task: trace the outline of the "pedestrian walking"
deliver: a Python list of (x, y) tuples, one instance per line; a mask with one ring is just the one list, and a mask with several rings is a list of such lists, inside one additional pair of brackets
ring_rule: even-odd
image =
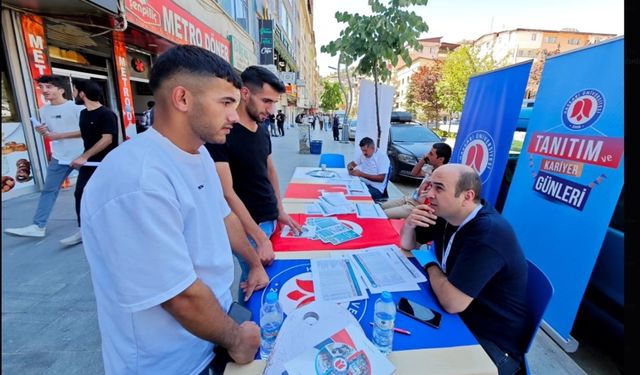
[(335, 141), (339, 141), (339, 119), (337, 115), (334, 115), (333, 120), (332, 131), (333, 129), (333, 138)]
[(285, 135), (284, 130), (284, 123), (286, 119), (286, 115), (281, 111), (283, 110), (278, 110), (278, 114), (276, 117), (277, 126), (280, 137)]
[[(118, 127), (116, 114), (110, 109), (101, 104), (102, 90), (96, 82), (88, 80), (79, 80), (74, 82), (75, 100), (76, 104), (83, 103), (86, 108), (80, 113), (79, 124), (85, 151), (71, 162), (71, 166), (79, 170), (74, 196), (78, 227), (81, 228), (81, 202), (85, 186), (98, 167), (94, 165), (88, 166), (84, 164), (90, 163), (100, 163), (108, 153), (118, 145)], [(80, 229), (72, 235), (59, 241), (62, 245), (71, 246), (82, 242), (82, 237)]]
[(20, 236), (41, 238), (46, 235), (46, 227), (52, 210), (56, 201), (62, 184), (74, 169), (68, 164), (84, 151), (81, 137), (79, 123), (80, 113), (85, 107), (76, 104), (71, 100), (66, 100), (64, 96), (68, 86), (66, 78), (45, 75), (36, 79), (43, 96), (49, 103), (40, 108), (41, 125), (35, 128), (38, 133), (51, 141), (51, 152), (52, 156), (47, 168), (47, 172), (43, 187), (33, 219), (32, 224), (25, 227), (4, 229), (6, 233)]

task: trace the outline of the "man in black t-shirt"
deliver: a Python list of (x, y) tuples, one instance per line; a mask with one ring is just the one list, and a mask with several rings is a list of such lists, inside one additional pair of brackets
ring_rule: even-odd
[[(86, 108), (80, 112), (79, 124), (81, 135), (84, 145), (84, 152), (71, 162), (71, 167), (79, 169), (74, 196), (78, 224), (80, 228), (80, 204), (84, 189), (91, 176), (95, 172), (96, 166), (86, 166), (88, 162), (94, 163), (101, 162), (106, 155), (118, 145), (118, 131), (117, 118), (114, 112), (100, 103), (102, 91), (99, 85), (92, 81), (74, 81), (74, 92), (76, 104), (84, 104)], [(60, 243), (66, 246), (70, 246), (82, 242), (81, 231), (61, 240)]]
[[(269, 132), (257, 124), (270, 116), (279, 97), (285, 90), (284, 84), (268, 69), (258, 66), (250, 66), (241, 75), (243, 86), (240, 91), (241, 96), (238, 108), (239, 122), (234, 124), (225, 144), (205, 144), (215, 162), (217, 171), (221, 181), (225, 197), (233, 212), (239, 217), (248, 236), (264, 265), (269, 265), (275, 257), (270, 240), (277, 222), (292, 227), (295, 232), (301, 231), (300, 226), (283, 210), (277, 174), (271, 155), (272, 150)], [(243, 259), (238, 258), (242, 270), (241, 283), (247, 278), (248, 266)], [(239, 303), (245, 300), (240, 296)]]
[(450, 313), (459, 313), (462, 319), (497, 366), (500, 375), (517, 373), (523, 366), (523, 356), (530, 338), (528, 333), (526, 299), (527, 277), (528, 266), (520, 245), (510, 224), (487, 202), (480, 199), (481, 183), (479, 175), (471, 167), (461, 164), (446, 164), (434, 170), (430, 179), (431, 186), (422, 194), (430, 203), (416, 206), (406, 220), (401, 232), (401, 244), (404, 249), (415, 249), (418, 243), (434, 242), (435, 249), (426, 253), (431, 259), (424, 264), (432, 290), (443, 308)]

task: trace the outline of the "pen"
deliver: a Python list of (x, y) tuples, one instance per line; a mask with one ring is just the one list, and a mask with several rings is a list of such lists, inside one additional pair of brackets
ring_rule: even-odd
[[(400, 333), (407, 335), (411, 335), (411, 333), (410, 331), (395, 327), (394, 326), (394, 331)], [(375, 324), (372, 322), (370, 322), (370, 325), (372, 326)]]

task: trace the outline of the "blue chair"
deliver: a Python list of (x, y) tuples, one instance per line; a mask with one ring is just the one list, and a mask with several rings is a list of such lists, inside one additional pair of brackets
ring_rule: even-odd
[(381, 199), (375, 200), (375, 203), (382, 203), (388, 200), (389, 199), (388, 190), (388, 186), (393, 169), (393, 168), (392, 164), (390, 164), (388, 172), (386, 176), (385, 175), (384, 188)]
[(344, 168), (346, 167), (344, 155), (340, 154), (322, 154), (320, 158), (319, 166), (322, 166), (324, 164), (329, 168)]
[(526, 373), (530, 374), (529, 366), (526, 358), (526, 354), (530, 349), (543, 317), (545, 311), (549, 303), (554, 291), (552, 284), (544, 272), (528, 259), (528, 277), (526, 294), (527, 314), (527, 340), (524, 344), (524, 362)]

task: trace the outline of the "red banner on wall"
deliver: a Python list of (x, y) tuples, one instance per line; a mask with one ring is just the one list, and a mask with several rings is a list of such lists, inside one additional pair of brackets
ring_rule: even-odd
[(123, 32), (113, 31), (113, 36), (114, 56), (116, 68), (116, 72), (122, 113), (122, 119), (124, 126), (124, 140), (128, 139), (137, 133), (135, 116), (134, 111), (133, 98), (129, 76), (128, 63), (128, 57)]
[(205, 48), (220, 56), (228, 62), (231, 62), (230, 55), (230, 44), (229, 40), (200, 21), (170, 0), (125, 0), (128, 21), (178, 44), (190, 44)]
[[(43, 19), (34, 15), (26, 14), (21, 16), (21, 22), (24, 42), (31, 75), (38, 108), (40, 108), (47, 103), (41, 91), (36, 79), (44, 75), (48, 75), (52, 74), (51, 68), (47, 54), (47, 47), (45, 35)], [(45, 152), (48, 159), (51, 159), (51, 153), (50, 142), (48, 138), (44, 138)]]

